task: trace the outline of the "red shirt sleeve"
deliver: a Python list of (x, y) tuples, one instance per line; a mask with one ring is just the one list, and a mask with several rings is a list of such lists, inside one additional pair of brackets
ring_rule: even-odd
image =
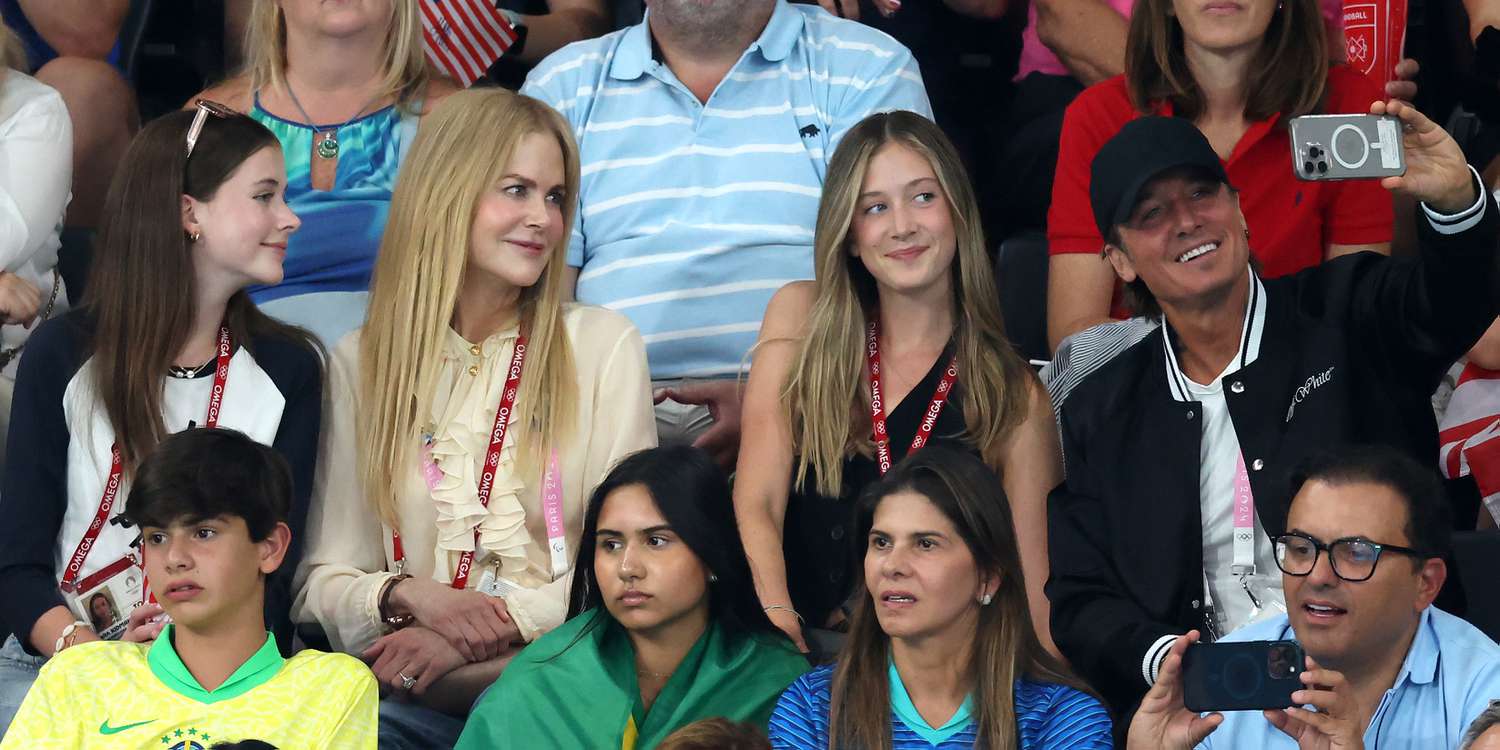
[[(1324, 221), (1324, 236), (1329, 244), (1355, 245), (1385, 243), (1392, 240), (1394, 215), (1392, 195), (1374, 179), (1328, 183), (1322, 206)], [(1328, 81), (1327, 114), (1368, 113), (1371, 103), (1384, 98), (1383, 88), (1374, 81), (1341, 64), (1330, 67)]]
[(1059, 153), (1047, 223), (1049, 254), (1099, 253), (1104, 241), (1097, 229), (1089, 198), (1090, 165), (1099, 148), (1136, 114), (1130, 104), (1123, 76), (1118, 76), (1090, 87), (1080, 94), (1066, 109), (1059, 145)]

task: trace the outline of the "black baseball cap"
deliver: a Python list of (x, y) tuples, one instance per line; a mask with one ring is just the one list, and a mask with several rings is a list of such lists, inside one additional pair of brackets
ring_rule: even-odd
[(1201, 132), (1188, 120), (1172, 117), (1148, 116), (1131, 120), (1096, 152), (1091, 167), (1090, 202), (1101, 235), (1108, 236), (1110, 228), (1126, 221), (1138, 202), (1142, 188), (1152, 179), (1167, 170), (1182, 167), (1201, 168), (1222, 183), (1229, 183), (1221, 161)]

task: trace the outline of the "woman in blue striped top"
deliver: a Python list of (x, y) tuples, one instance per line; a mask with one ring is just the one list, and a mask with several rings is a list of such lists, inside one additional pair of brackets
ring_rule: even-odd
[(863, 588), (857, 595), (849, 635), (838, 663), (803, 675), (784, 692), (769, 722), (775, 748), (854, 748), (880, 750), (984, 748), (999, 750), (1112, 748), (1111, 723), (1102, 705), (1061, 664), (1042, 649), (1032, 626), (1009, 507), (998, 477), (971, 453), (938, 442), (912, 454), (864, 492), (859, 504), (857, 528), (865, 541)]

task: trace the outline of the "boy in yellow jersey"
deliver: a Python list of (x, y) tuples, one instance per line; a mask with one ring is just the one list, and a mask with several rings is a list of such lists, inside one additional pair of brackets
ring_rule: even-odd
[(259, 740), (284, 750), (343, 749), (373, 750), (376, 746), (378, 691), (374, 676), (354, 657), (306, 650), (284, 660), (267, 630), (263, 612), (264, 578), (279, 567), (291, 541), (286, 516), (292, 491), (290, 470), (276, 451), (226, 429), (191, 429), (167, 438), (138, 468), (122, 517), (142, 528), (143, 567), (149, 584), (170, 620), (152, 643), (90, 642), (64, 648), (45, 664), (0, 745), (0, 750), (46, 748), (205, 750), (221, 743)]

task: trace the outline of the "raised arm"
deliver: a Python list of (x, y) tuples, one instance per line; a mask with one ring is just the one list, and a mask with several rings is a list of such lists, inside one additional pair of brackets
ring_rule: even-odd
[(1457, 145), (1447, 133), (1409, 105), (1396, 101), (1374, 103), (1371, 112), (1396, 114), (1406, 127), (1402, 140), (1408, 168), (1404, 176), (1385, 178), (1381, 183), (1392, 192), (1419, 201), (1420, 255), (1415, 259), (1359, 267), (1349, 311), (1351, 328), (1363, 344), (1424, 387), (1476, 342), (1495, 319), (1500, 292), (1500, 273), (1496, 272), (1500, 230), (1500, 209), (1466, 161)]
[(768, 617), (789, 635), (802, 651), (807, 651), (797, 616), (792, 611), (783, 553), (783, 527), (794, 461), (791, 427), (782, 407), (781, 394), (798, 356), (805, 322), (814, 297), (812, 282), (794, 282), (781, 288), (767, 305), (743, 401), (743, 429), (733, 493), (736, 516), (756, 588), (763, 606), (780, 608), (767, 610)]

